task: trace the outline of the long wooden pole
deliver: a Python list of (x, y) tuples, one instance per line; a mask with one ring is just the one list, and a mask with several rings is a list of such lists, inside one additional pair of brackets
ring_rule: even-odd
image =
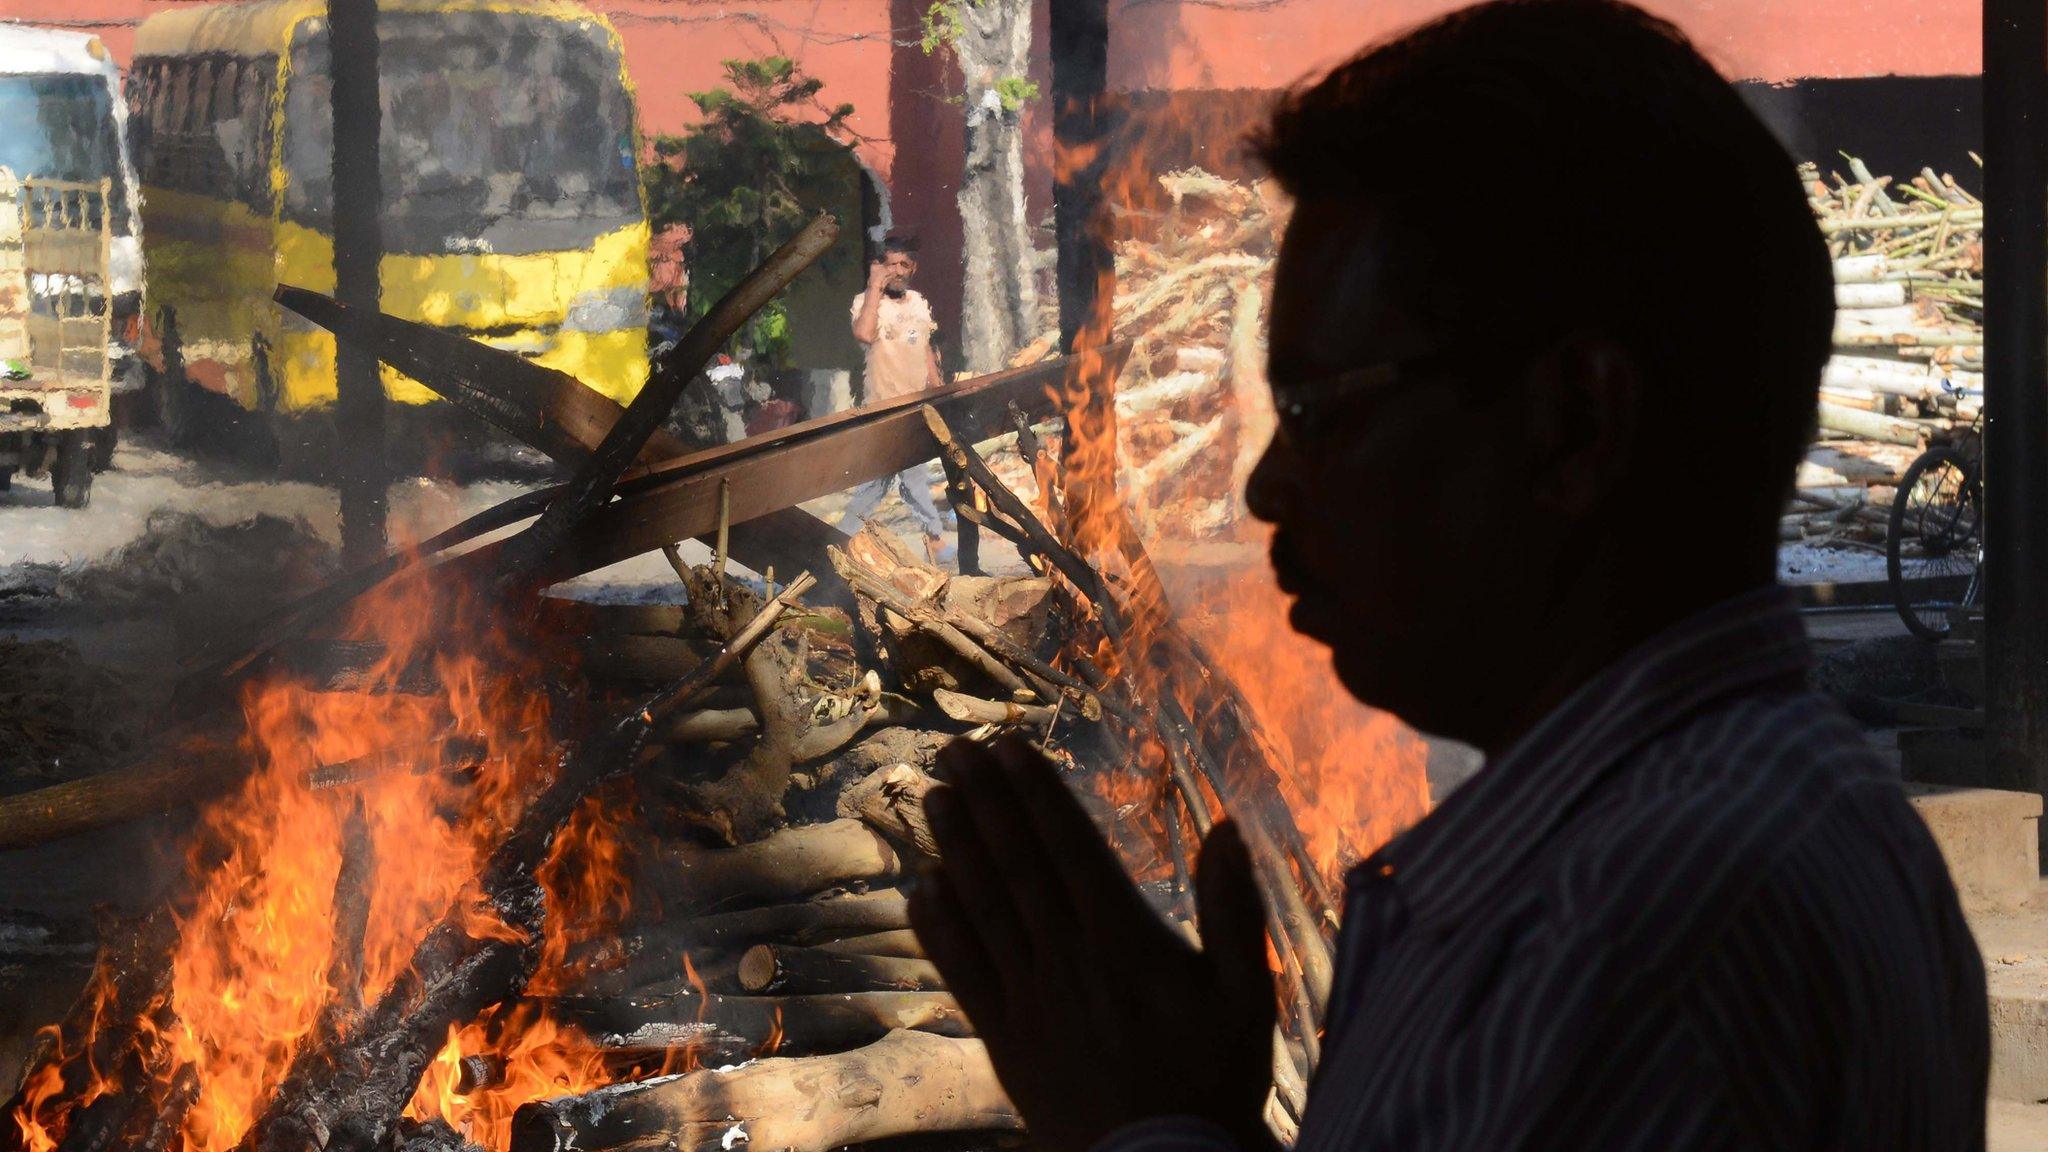
[[(332, 129), (333, 260), (338, 301), (367, 315), (379, 312), (382, 190), (379, 166), (380, 80), (376, 0), (328, 0)], [(336, 343), (336, 420), (343, 559), (351, 567), (375, 562), (386, 551), (387, 473), (385, 454), (386, 399), (374, 350), (358, 341)]]
[(560, 1097), (521, 1105), (512, 1123), (512, 1152), (594, 1152), (606, 1149), (671, 1149), (677, 1152), (717, 1152), (739, 1145), (792, 1152), (819, 1152), (900, 1135), (1018, 1129), (1022, 1123), (1001, 1088), (981, 1042), (899, 1030), (864, 1048), (831, 1056), (761, 1059), (735, 1067), (610, 1086), (585, 1095)]

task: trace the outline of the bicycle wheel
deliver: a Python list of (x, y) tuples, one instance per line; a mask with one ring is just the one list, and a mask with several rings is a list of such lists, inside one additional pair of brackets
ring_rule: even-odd
[(1891, 509), (1887, 547), (1888, 578), (1900, 616), (1910, 631), (1926, 639), (1938, 640), (1949, 632), (1951, 611), (1975, 601), (1982, 539), (1981, 495), (1970, 461), (1954, 449), (1939, 447), (1926, 451), (1911, 463), (1900, 483)]

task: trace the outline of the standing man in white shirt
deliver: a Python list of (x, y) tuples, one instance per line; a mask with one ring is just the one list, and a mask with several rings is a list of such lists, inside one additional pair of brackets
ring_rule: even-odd
[[(867, 287), (852, 303), (852, 332), (865, 349), (863, 403), (872, 404), (940, 387), (944, 383), (934, 339), (937, 327), (927, 300), (908, 286), (916, 271), (914, 241), (893, 235), (884, 240), (882, 259), (870, 265)], [(944, 542), (944, 523), (935, 505), (926, 464), (921, 463), (895, 475), (861, 485), (854, 492), (838, 524), (843, 530), (857, 531), (893, 486), (898, 489), (925, 534), (928, 553), (935, 563), (950, 563), (956, 553)]]

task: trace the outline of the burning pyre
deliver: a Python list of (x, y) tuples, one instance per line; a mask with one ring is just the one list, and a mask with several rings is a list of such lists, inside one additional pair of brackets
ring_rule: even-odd
[[(1030, 575), (947, 578), (871, 532), (813, 558), (846, 609), (800, 604), (805, 578), (772, 597), (713, 568), (685, 569), (682, 609), (512, 608), (470, 588), (504, 589), (474, 557), (424, 564), (456, 537), (431, 542), (320, 630), (313, 673), (268, 635), (266, 661), (240, 662), (237, 735), (184, 749), (246, 779), (205, 808), (187, 858), (187, 883), (163, 911), (108, 935), (96, 975), (70, 1018), (50, 1030), (7, 1114), (25, 1149), (522, 1149), (768, 1145), (819, 1150), (904, 1133), (1013, 1127), (1016, 1122), (971, 1031), (909, 933), (895, 881), (928, 846), (919, 805), (934, 751), (947, 739), (1024, 728), (1065, 764), (1164, 913), (1185, 915), (1192, 842), (1227, 812), (1243, 824), (1258, 860), (1285, 1007), (1268, 1118), (1284, 1133), (1298, 1120), (1327, 996), (1336, 871), (1422, 809), (1420, 748), (1391, 722), (1333, 701), (1322, 654), (1286, 632), (1278, 601), (1230, 494), (1270, 414), (1254, 380), (1261, 269), (1197, 258), (1234, 276), (1230, 325), (1172, 321), (1213, 301), (1195, 272), (1142, 349), (1147, 366), (1210, 363), (1174, 341), (1230, 333), (1203, 425), (1234, 440), (1210, 498), (1145, 496), (1143, 527), (1118, 498), (1118, 477), (1145, 470), (1120, 452), (1112, 379), (1127, 357), (1104, 310), (1056, 377), (1069, 418), (1057, 463), (1022, 413), (1010, 414), (1018, 450), (1000, 471), (928, 404), (866, 411), (845, 428), (916, 418), (926, 425), (957, 511), (1015, 544)], [(579, 420), (534, 411), (505, 426), (586, 440), (542, 445), (574, 466), (600, 457), (700, 484), (813, 435), (799, 430), (704, 463), (609, 448), (625, 418), (576, 394)], [(1226, 520), (1240, 546), (1221, 570), (1176, 548), (1149, 553), (1146, 526), (1165, 539), (1212, 536)], [(1176, 199), (1218, 194), (1191, 181)]]

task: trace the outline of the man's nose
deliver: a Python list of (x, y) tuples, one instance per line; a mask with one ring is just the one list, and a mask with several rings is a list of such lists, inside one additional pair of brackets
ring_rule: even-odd
[(1270, 440), (1247, 480), (1245, 497), (1247, 510), (1258, 520), (1278, 524), (1298, 504), (1299, 486), (1297, 462), (1281, 436), (1275, 435)]

